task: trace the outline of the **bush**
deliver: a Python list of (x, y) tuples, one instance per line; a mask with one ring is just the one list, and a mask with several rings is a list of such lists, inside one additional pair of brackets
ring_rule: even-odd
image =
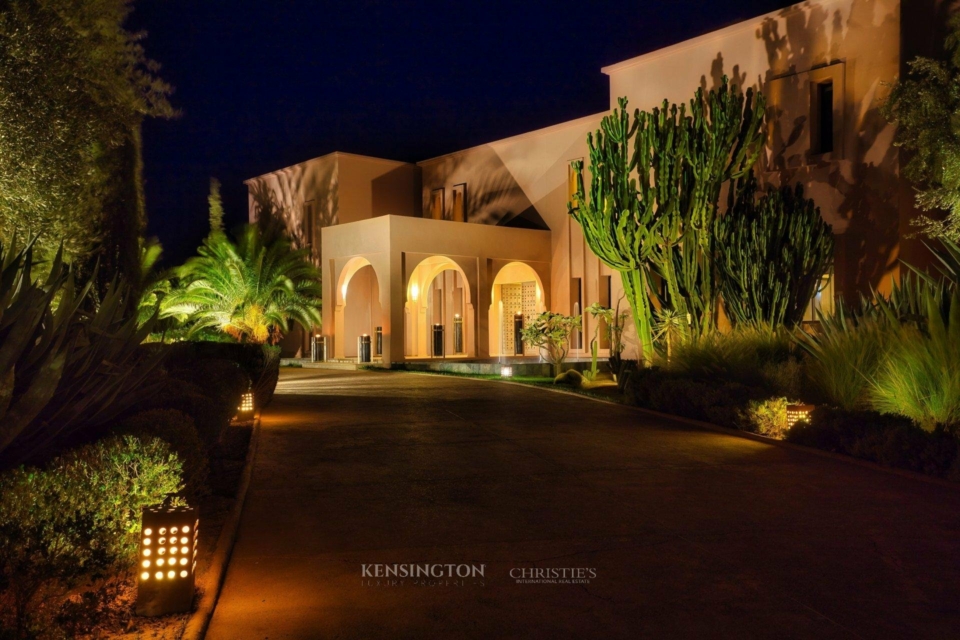
[(216, 359), (236, 362), (247, 375), (253, 386), (257, 407), (261, 409), (267, 406), (272, 399), (279, 375), (280, 353), (279, 347), (264, 345), (206, 342), (182, 342), (164, 346), (170, 351), (167, 362), (170, 370), (187, 369), (194, 367), (201, 361)]
[(166, 496), (182, 489), (180, 461), (167, 444), (157, 439), (142, 441), (130, 436), (109, 438), (81, 448), (53, 460), (43, 469), (21, 467), (0, 476), (0, 589), (13, 605), (10, 609), (13, 618), (3, 620), (19, 637), (25, 634), (40, 598), (61, 595), (84, 579), (129, 566), (136, 556), (142, 508), (162, 502)]
[(923, 331), (911, 324), (895, 326), (887, 330), (885, 337), (886, 354), (870, 386), (870, 400), (875, 409), (882, 412), (899, 414), (910, 418), (929, 432), (940, 426), (950, 429), (960, 426), (960, 294), (953, 295), (946, 321), (941, 310), (941, 302), (927, 291), (924, 297)]
[(887, 332), (883, 323), (878, 318), (864, 317), (855, 320), (841, 313), (831, 318), (824, 318), (821, 323), (822, 331), (817, 335), (799, 334), (799, 341), (810, 355), (805, 362), (806, 383), (816, 402), (835, 405), (850, 411), (867, 408), (869, 404), (867, 396), (869, 384), (879, 365)]
[(957, 480), (960, 476), (957, 438), (941, 430), (927, 432), (918, 427), (907, 418), (867, 411), (850, 412), (841, 409), (818, 407), (812, 414), (809, 422), (800, 422), (788, 431), (786, 441), (847, 455), (889, 466)]
[(755, 432), (767, 436), (779, 439), (783, 438), (787, 431), (787, 398), (780, 397), (759, 401), (753, 401), (748, 404), (747, 419)]
[(736, 329), (728, 334), (713, 332), (696, 339), (691, 339), (676, 345), (666, 366), (670, 371), (698, 378), (718, 377), (749, 386), (767, 387), (772, 384), (783, 385), (778, 380), (779, 368), (794, 360), (795, 343), (788, 331), (781, 329), (774, 329), (766, 325), (750, 325)]
[(137, 414), (121, 422), (115, 429), (117, 435), (130, 435), (144, 441), (154, 438), (158, 438), (169, 444), (171, 449), (181, 461), (185, 495), (189, 497), (200, 495), (205, 492), (205, 484), (208, 473), (208, 459), (192, 418), (188, 414), (172, 409), (152, 409)]

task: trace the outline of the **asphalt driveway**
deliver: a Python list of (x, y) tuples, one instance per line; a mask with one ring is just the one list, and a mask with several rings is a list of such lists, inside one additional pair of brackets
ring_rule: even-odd
[[(960, 638), (960, 491), (805, 453), (653, 418), (630, 409), (516, 385), (426, 375), (286, 369), (274, 402), (266, 413), (252, 481), (226, 581), (207, 637), (211, 640), (309, 638)], [(475, 573), (464, 579), (376, 579), (377, 565), (466, 565)]]

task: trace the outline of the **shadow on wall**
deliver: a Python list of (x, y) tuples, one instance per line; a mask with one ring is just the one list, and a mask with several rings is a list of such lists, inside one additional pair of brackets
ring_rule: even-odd
[[(473, 223), (522, 228), (548, 230), (549, 228), (496, 152), (488, 145), (464, 154), (457, 154), (445, 157), (441, 161), (426, 168), (423, 175), (423, 197), (422, 208), (425, 217), (429, 217), (431, 192), (435, 189), (467, 182), (466, 212), (467, 220)], [(449, 217), (449, 196), (447, 196), (445, 217)]]
[(413, 164), (400, 166), (372, 180), (371, 187), (371, 205), (374, 216), (391, 215), (416, 216), (420, 215), (420, 206), (422, 187), (421, 168)]
[[(853, 0), (847, 18), (838, 9), (831, 12), (815, 1), (807, 4), (802, 11), (784, 9), (781, 22), (768, 17), (755, 34), (764, 43), (769, 67), (763, 82), (769, 95), (771, 83), (776, 80), (778, 100), (768, 100), (768, 148), (760, 166), (768, 182), (783, 184), (802, 182), (836, 232), (840, 232), (836, 269), (838, 290), (846, 298), (880, 287), (883, 280), (897, 269), (899, 230), (897, 167), (898, 151), (892, 144), (893, 128), (878, 111), (887, 90), (878, 78), (857, 77), (866, 71), (854, 64), (844, 64), (842, 130), (837, 138), (841, 158), (830, 161), (809, 154), (810, 144), (797, 144), (811, 129), (805, 109), (787, 113), (783, 105), (810, 105), (810, 71), (841, 63), (843, 52), (866, 51), (881, 64), (899, 56), (899, 23), (897, 15), (876, 15), (880, 4), (874, 0)], [(854, 95), (861, 103), (851, 103), (846, 97)], [(716, 68), (711, 75), (720, 76)]]

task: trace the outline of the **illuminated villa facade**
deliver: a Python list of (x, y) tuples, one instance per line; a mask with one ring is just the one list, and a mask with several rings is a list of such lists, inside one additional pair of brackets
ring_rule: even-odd
[[(595, 302), (615, 306), (622, 292), (619, 276), (589, 251), (578, 224), (566, 212), (572, 187), (571, 162), (587, 158), (586, 134), (597, 129), (604, 112), (413, 164), (336, 152), (247, 180), (251, 221), (267, 214), (280, 217), (297, 245), (309, 247), (323, 274), (323, 333), (331, 360), (357, 357), (358, 335), (382, 336), (373, 358), (387, 365), (422, 358), (484, 358), (519, 355), (524, 348), (513, 340), (517, 314), (526, 322), (544, 309), (576, 315)], [(934, 1), (902, 16), (898, 0), (812, 0), (601, 69), (609, 77), (611, 110), (624, 95), (632, 108), (651, 109), (663, 101), (686, 102), (697, 87), (713, 88), (725, 74), (738, 84), (760, 88), (768, 99), (767, 146), (758, 170), (768, 184), (803, 184), (836, 234), (835, 264), (815, 302), (828, 311), (837, 296), (850, 296), (873, 287), (886, 291), (899, 275), (899, 259), (923, 263), (919, 242), (907, 238), (915, 212), (912, 188), (899, 178), (900, 151), (892, 145), (894, 129), (878, 111), (888, 87), (914, 56), (928, 54), (944, 24)], [(587, 349), (595, 328), (587, 313), (582, 332), (570, 338), (574, 355)], [(284, 346), (287, 354), (306, 353), (308, 337), (294, 332)]]

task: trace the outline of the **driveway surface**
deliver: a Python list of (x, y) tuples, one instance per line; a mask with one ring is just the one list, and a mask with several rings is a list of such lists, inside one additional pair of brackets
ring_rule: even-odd
[[(960, 629), (960, 491), (798, 451), (690, 427), (623, 407), (516, 385), (427, 375), (286, 369), (274, 402), (266, 412), (253, 477), (225, 584), (207, 637), (212, 640), (311, 638), (959, 638)], [(364, 566), (372, 577), (378, 565), (470, 565), (476, 574), (466, 579), (440, 580), (363, 577)], [(517, 583), (521, 569), (577, 569), (589, 582)]]

